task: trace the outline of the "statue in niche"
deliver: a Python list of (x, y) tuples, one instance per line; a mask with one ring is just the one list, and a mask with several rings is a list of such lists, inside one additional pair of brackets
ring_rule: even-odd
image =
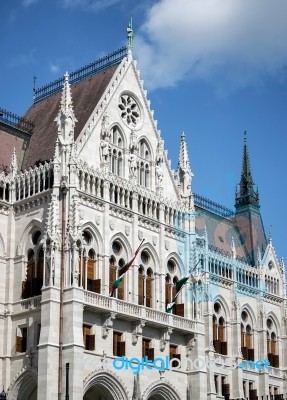
[(156, 182), (159, 187), (162, 187), (163, 175), (162, 165), (164, 161), (164, 157), (163, 140), (160, 140), (158, 144), (157, 150), (156, 161), (155, 172), (156, 178)]
[(134, 178), (136, 177), (137, 167), (137, 157), (136, 152), (130, 154), (128, 159), (129, 163), (129, 167), (131, 176)]
[(163, 173), (161, 165), (156, 165), (155, 167), (156, 181), (159, 186), (161, 186), (163, 178)]
[(131, 153), (138, 152), (138, 144), (137, 140), (138, 140), (136, 132), (133, 130), (131, 130), (130, 139), (130, 144), (129, 148)]
[(109, 142), (111, 136), (111, 132), (109, 128), (109, 118), (108, 114), (105, 114), (103, 117), (102, 121), (101, 130), (101, 135), (102, 139), (106, 139), (107, 138)]
[(101, 139), (100, 144), (100, 158), (102, 162), (107, 162), (109, 159), (110, 152), (110, 148), (109, 139), (106, 137), (105, 139)]

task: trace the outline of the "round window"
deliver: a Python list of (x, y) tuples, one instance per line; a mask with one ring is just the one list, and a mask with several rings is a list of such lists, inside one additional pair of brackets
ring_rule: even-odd
[(168, 270), (170, 273), (174, 273), (176, 268), (176, 265), (174, 261), (172, 260), (168, 260), (167, 265)]
[(92, 236), (90, 232), (86, 230), (85, 230), (82, 234), (83, 239), (85, 243), (86, 244), (90, 244), (92, 241)]
[(144, 264), (148, 264), (150, 259), (150, 256), (148, 252), (144, 250), (141, 253), (141, 259), (143, 263)]
[(242, 319), (245, 323), (248, 319), (248, 315), (246, 311), (242, 311), (241, 316)]
[(221, 307), (219, 303), (215, 303), (214, 306), (214, 310), (216, 313), (220, 313), (221, 309)]
[(39, 231), (34, 232), (32, 235), (32, 242), (35, 246), (36, 245), (39, 243), (41, 236), (41, 231), (37, 230)]
[(120, 98), (118, 106), (121, 118), (129, 127), (133, 128), (137, 127), (140, 121), (140, 109), (136, 101), (131, 95), (127, 94), (123, 94)]
[(121, 253), (122, 247), (121, 243), (118, 241), (114, 241), (112, 244), (112, 249), (114, 254), (119, 255)]

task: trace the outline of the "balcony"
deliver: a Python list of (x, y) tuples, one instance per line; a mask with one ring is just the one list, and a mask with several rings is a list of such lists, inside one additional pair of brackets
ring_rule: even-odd
[(43, 296), (39, 295), (41, 296), (37, 296), (26, 299), (23, 299), (14, 303), (13, 312), (13, 314), (16, 314), (33, 310), (40, 309), (41, 303), (41, 297)]
[(146, 321), (149, 325), (159, 327), (170, 327), (180, 331), (190, 332), (194, 332), (196, 327), (195, 321), (175, 315), (170, 314), (146, 307), (102, 295), (88, 291), (84, 291), (84, 303), (86, 307), (96, 312), (96, 311), (100, 312), (107, 311), (113, 312), (120, 316), (120, 318), (129, 320), (142, 319)]

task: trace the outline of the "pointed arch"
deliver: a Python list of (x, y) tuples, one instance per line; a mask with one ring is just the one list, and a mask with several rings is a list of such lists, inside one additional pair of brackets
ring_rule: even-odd
[(117, 240), (121, 241), (125, 248), (127, 253), (128, 257), (131, 257), (133, 253), (132, 247), (131, 247), (130, 243), (122, 232), (118, 232), (112, 236), (110, 240), (110, 244), (113, 243), (114, 240)]
[(144, 243), (143, 247), (141, 248), (141, 252), (145, 250), (149, 252), (150, 253), (152, 258), (153, 258), (154, 266), (154, 272), (158, 272), (158, 269), (160, 265), (160, 259), (154, 247), (151, 243), (147, 242), (148, 243)]
[(271, 318), (273, 321), (274, 322), (278, 337), (279, 336), (281, 336), (281, 325), (279, 320), (276, 314), (272, 311), (268, 312), (265, 319), (266, 322), (268, 318)]
[(256, 317), (254, 311), (250, 305), (251, 304), (245, 303), (241, 306), (241, 312), (245, 310), (247, 310), (247, 311), (250, 316), (253, 328), (256, 328), (257, 326), (257, 322)]
[(31, 231), (35, 229), (35, 228), (40, 230), (42, 232), (44, 231), (44, 227), (42, 221), (38, 219), (33, 219), (27, 224), (23, 231), (19, 242), (18, 243), (16, 250), (16, 256), (24, 254), (28, 250), (27, 243), (27, 238)]
[(222, 295), (218, 295), (213, 299), (213, 303), (217, 302), (221, 303), (222, 306), (225, 314), (226, 320), (226, 321), (230, 321), (230, 317), (231, 317), (230, 313), (230, 309), (226, 301)]
[(182, 278), (185, 271), (184, 270), (184, 264), (181, 258), (176, 252), (171, 252), (173, 253), (169, 253), (166, 257), (166, 265), (168, 261), (171, 260), (175, 261), (175, 262), (179, 269), (179, 273)]
[(91, 231), (91, 233), (95, 239), (96, 243), (98, 247), (98, 253), (101, 254), (102, 254), (104, 246), (103, 245), (103, 238), (101, 233), (94, 223), (90, 221), (88, 221), (83, 224), (80, 231), (89, 230)]
[(180, 395), (175, 387), (171, 383), (167, 381), (163, 382), (162, 380), (159, 380), (154, 382), (150, 385), (148, 387), (145, 391), (142, 397), (143, 400), (148, 400), (153, 396), (158, 396), (164, 400), (180, 400), (184, 397)]
[(112, 395), (114, 400), (127, 400), (130, 398), (127, 390), (120, 378), (116, 375), (114, 371), (103, 371), (102, 369), (94, 371), (84, 379), (84, 395), (91, 389), (95, 386), (99, 386), (105, 389)]
[(146, 144), (147, 147), (150, 153), (148, 158), (143, 157), (140, 152), (142, 150), (139, 148), (139, 156), (142, 158), (146, 159), (147, 161), (151, 161), (155, 159), (155, 158), (152, 146), (150, 142), (146, 136), (145, 135), (141, 135), (138, 139), (139, 146), (141, 142)]
[(37, 375), (33, 370), (29, 370), (29, 371), (26, 370), (20, 374), (15, 380), (12, 385), (9, 391), (8, 398), (8, 400), (16, 399), (19, 400), (29, 400), (30, 398), (34, 393), (37, 388)]

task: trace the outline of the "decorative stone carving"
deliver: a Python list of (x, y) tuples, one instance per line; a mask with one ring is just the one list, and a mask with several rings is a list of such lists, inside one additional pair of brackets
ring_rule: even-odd
[(113, 325), (113, 321), (116, 317), (116, 313), (112, 312), (105, 314), (102, 315), (102, 338), (106, 339), (109, 333), (110, 329), (112, 329)]
[(164, 351), (168, 342), (170, 341), (170, 335), (172, 334), (173, 330), (172, 328), (166, 328), (164, 331), (162, 336), (160, 340), (160, 351)]
[(138, 339), (142, 334), (143, 327), (145, 326), (145, 322), (144, 320), (140, 320), (140, 321), (133, 324), (134, 330), (133, 328), (132, 337), (132, 344), (135, 345), (137, 344), (138, 340)]

